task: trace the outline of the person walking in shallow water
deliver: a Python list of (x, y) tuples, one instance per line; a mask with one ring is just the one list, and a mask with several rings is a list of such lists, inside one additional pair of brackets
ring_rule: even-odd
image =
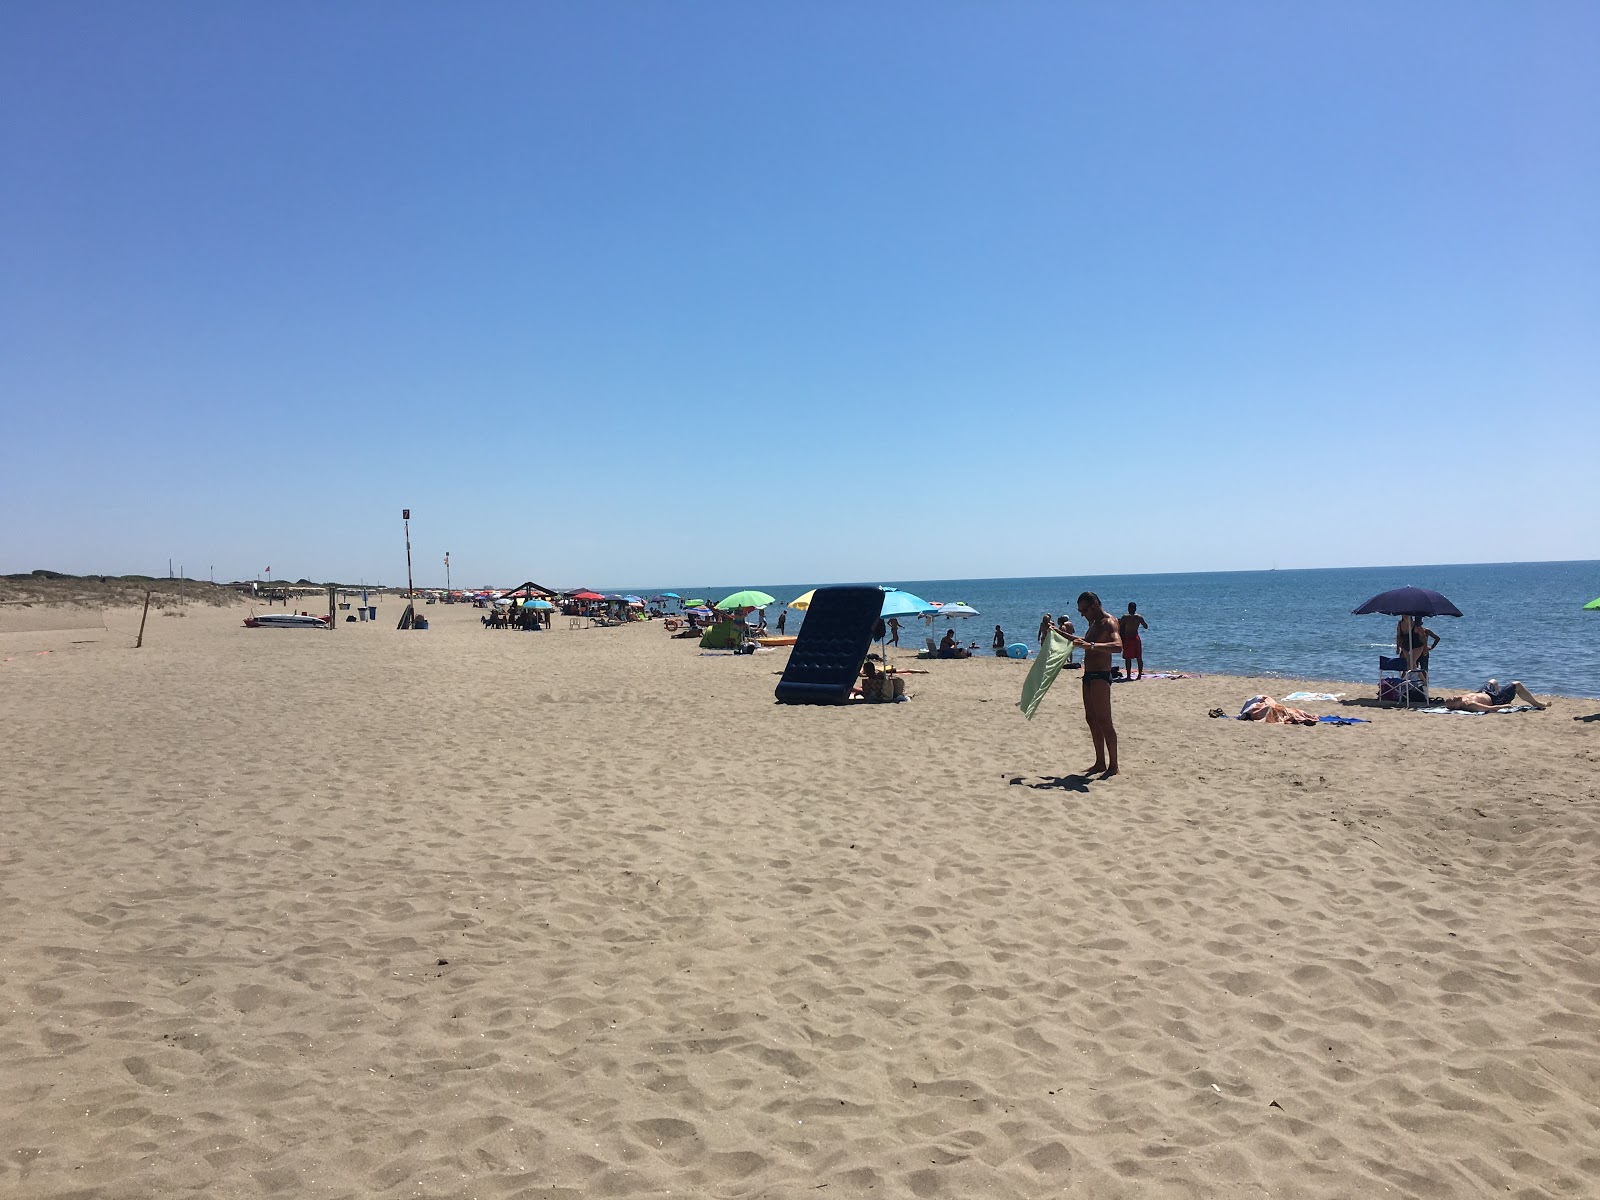
[(1101, 773), (1106, 779), (1118, 773), (1118, 745), (1112, 717), (1111, 694), (1113, 659), (1122, 649), (1117, 623), (1106, 611), (1097, 594), (1085, 591), (1078, 597), (1077, 609), (1086, 622), (1085, 636), (1073, 639), (1074, 644), (1085, 649), (1082, 689), (1084, 711), (1096, 752), (1095, 762), (1084, 774)]

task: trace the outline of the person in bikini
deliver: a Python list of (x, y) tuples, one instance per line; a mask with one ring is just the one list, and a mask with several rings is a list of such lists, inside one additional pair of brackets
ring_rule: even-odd
[(1102, 773), (1106, 779), (1118, 773), (1117, 737), (1112, 718), (1111, 687), (1113, 658), (1123, 649), (1117, 623), (1106, 611), (1097, 595), (1091, 592), (1083, 592), (1078, 598), (1077, 609), (1086, 622), (1085, 636), (1072, 638), (1073, 644), (1085, 650), (1082, 681), (1083, 707), (1096, 752), (1095, 762), (1085, 773)]
[(1416, 616), (1411, 619), (1411, 634), (1410, 669), (1419, 671), (1425, 684), (1428, 676), (1430, 653), (1442, 640), (1438, 634), (1426, 627), (1423, 616)]
[(1129, 678), (1135, 678), (1132, 672), (1134, 661), (1138, 664), (1138, 678), (1142, 678), (1143, 671), (1142, 644), (1140, 630), (1149, 628), (1148, 622), (1141, 616), (1137, 614), (1136, 603), (1129, 602), (1127, 614), (1119, 618), (1117, 623), (1122, 645), (1121, 654), (1124, 660), (1124, 674)]

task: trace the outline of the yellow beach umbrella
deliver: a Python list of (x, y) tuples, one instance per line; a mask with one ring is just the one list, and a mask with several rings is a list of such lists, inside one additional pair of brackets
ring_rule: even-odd
[(811, 589), (789, 603), (786, 607), (800, 611), (808, 610), (816, 589)]

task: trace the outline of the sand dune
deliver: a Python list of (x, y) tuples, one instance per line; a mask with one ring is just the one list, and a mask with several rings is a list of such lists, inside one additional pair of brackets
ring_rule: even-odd
[(152, 620), (144, 650), (130, 650), (138, 613), (110, 612), (104, 632), (0, 633), (0, 712), (6, 732), (0, 868), (0, 1191), (19, 1196), (619, 1196), (1568, 1197), (1600, 1194), (1600, 788), (1592, 700), (1512, 717), (1456, 718), (1309, 704), (1373, 719), (1354, 727), (1270, 727), (1207, 719), (1206, 709), (1304, 685), (1217, 677), (1123, 685), (1115, 693), (1125, 775), (1102, 783), (1072, 776), (1092, 757), (1070, 680), (1026, 723), (1014, 707), (1024, 667), (994, 659), (930, 663), (907, 705), (807, 710), (770, 702), (782, 654), (708, 658), (654, 626), (525, 634), (482, 631), (473, 610), (433, 608), (428, 632), (355, 624), (331, 633), (239, 629), (240, 610)]

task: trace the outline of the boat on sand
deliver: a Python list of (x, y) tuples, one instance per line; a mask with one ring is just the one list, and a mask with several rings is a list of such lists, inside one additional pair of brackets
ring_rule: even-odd
[(328, 618), (304, 613), (279, 613), (257, 614), (253, 613), (244, 619), (244, 626), (250, 628), (297, 628), (328, 629)]

